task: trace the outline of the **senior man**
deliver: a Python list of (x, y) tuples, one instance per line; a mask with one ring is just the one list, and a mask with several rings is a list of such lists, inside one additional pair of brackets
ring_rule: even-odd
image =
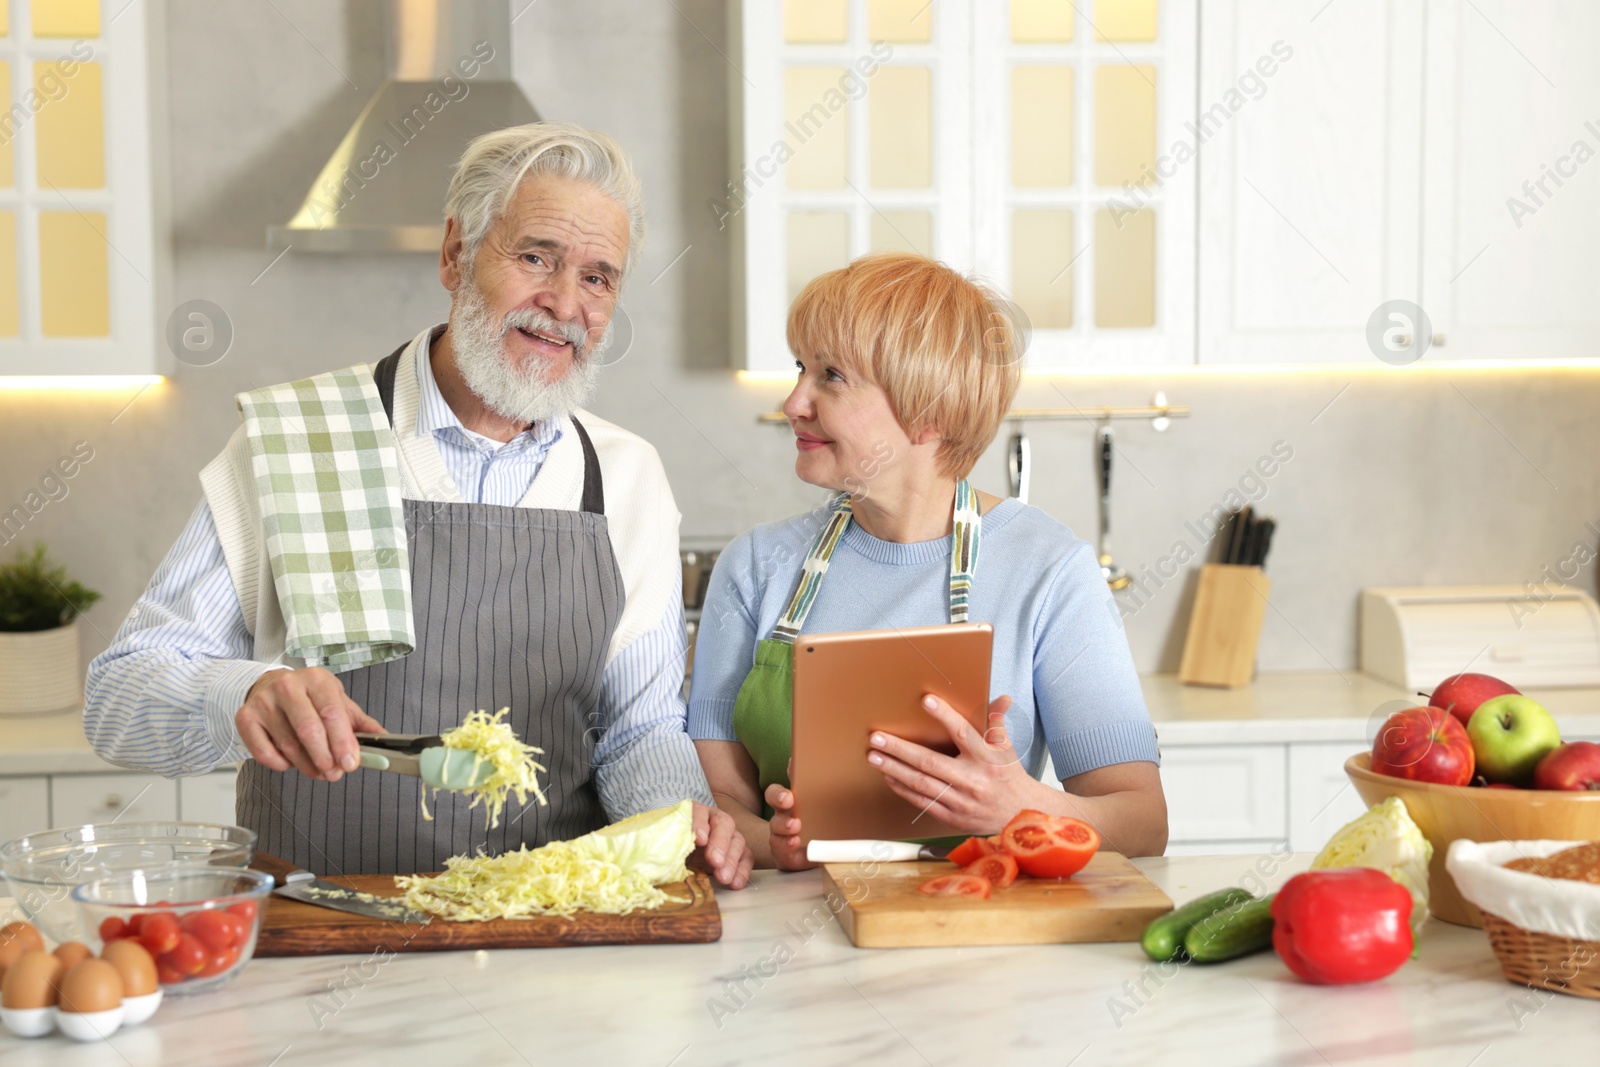
[[(746, 885), (751, 858), (728, 816), (715, 808), (685, 727), (681, 695), (685, 648), (675, 504), (656, 451), (642, 439), (581, 409), (595, 382), (623, 282), (638, 255), (644, 223), (639, 184), (624, 153), (606, 136), (562, 123), (534, 123), (481, 136), (464, 151), (449, 188), (439, 272), (452, 301), (448, 323), (426, 330), (382, 361), (238, 396), (244, 424), (201, 475), (203, 500), (107, 650), (89, 666), (85, 733), (104, 759), (176, 777), (248, 758), (239, 775), (238, 822), (260, 833), (260, 848), (326, 874), (441, 870), (447, 857), (483, 848), (492, 853), (579, 835), (638, 812), (692, 798), (697, 840), (719, 882)], [(357, 732), (440, 733), (476, 709), (503, 709), (520, 738), (540, 748), (546, 804), (511, 801), (493, 829), (461, 793), (438, 792), (425, 819), (419, 780), (359, 768)]]

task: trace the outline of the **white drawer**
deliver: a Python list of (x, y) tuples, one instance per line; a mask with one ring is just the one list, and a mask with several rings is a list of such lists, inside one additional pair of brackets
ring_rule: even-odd
[(1366, 808), (1343, 769), (1344, 761), (1362, 749), (1361, 745), (1348, 742), (1332, 743), (1297, 743), (1289, 745), (1289, 843), (1295, 851), (1319, 851), (1337, 830), (1364, 812)]
[(235, 801), (237, 771), (227, 770), (178, 780), (179, 818), (185, 821), (231, 826), (236, 824)]
[(1172, 843), (1273, 841), (1287, 838), (1285, 763), (1284, 745), (1253, 746), (1166, 746), (1162, 753), (1161, 777), (1169, 815), (1169, 839)]
[(115, 821), (175, 820), (179, 813), (176, 781), (154, 775), (129, 772), (125, 774), (57, 775), (51, 777), (51, 824), (57, 828)]
[(49, 797), (49, 782), (46, 776), (0, 778), (0, 843), (22, 836), (50, 828)]

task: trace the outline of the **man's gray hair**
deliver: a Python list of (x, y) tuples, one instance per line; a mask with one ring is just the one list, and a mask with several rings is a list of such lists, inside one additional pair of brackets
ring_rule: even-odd
[(554, 174), (588, 183), (617, 202), (628, 215), (629, 246), (623, 275), (630, 275), (644, 241), (644, 217), (640, 183), (626, 154), (609, 136), (568, 123), (549, 121), (505, 128), (474, 138), (458, 161), (445, 202), (445, 217), (456, 219), (461, 231), (463, 265), (469, 275), (476, 252), (493, 223), (502, 215), (523, 178), (531, 174)]

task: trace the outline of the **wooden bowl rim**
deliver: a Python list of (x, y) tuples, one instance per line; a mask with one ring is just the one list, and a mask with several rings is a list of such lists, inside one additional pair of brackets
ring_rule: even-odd
[(1492, 790), (1482, 787), (1448, 785), (1395, 777), (1378, 773), (1370, 768), (1371, 753), (1363, 751), (1352, 755), (1344, 764), (1345, 773), (1352, 779), (1369, 782), (1391, 788), (1397, 792), (1430, 793), (1453, 796), (1465, 793), (1475, 804), (1478, 797), (1491, 798), (1490, 803), (1516, 803), (1532, 799), (1554, 802), (1600, 803), (1600, 791), (1539, 790), (1535, 789)]

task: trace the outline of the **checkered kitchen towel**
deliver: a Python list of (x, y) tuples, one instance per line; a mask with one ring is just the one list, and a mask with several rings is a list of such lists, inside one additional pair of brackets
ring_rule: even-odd
[(369, 366), (357, 366), (236, 396), (245, 425), (274, 584), (286, 626), (286, 655), (339, 672), (408, 655), (415, 645), (406, 536), (404, 526), (396, 444)]

